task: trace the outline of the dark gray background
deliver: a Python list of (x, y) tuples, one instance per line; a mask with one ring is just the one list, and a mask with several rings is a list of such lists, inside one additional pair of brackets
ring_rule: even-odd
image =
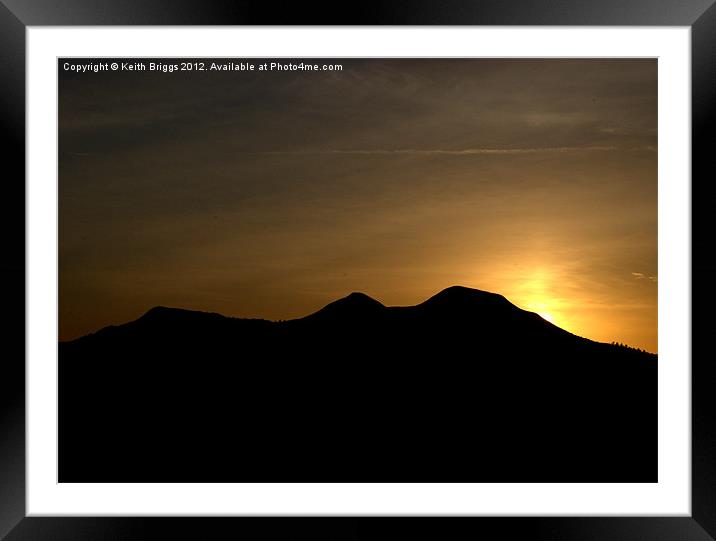
[[(713, 321), (710, 311), (716, 300), (715, 288), (709, 283), (716, 275), (712, 244), (712, 127), (716, 120), (716, 11), (711, 0), (630, 1), (618, 0), (527, 0), (379, 2), (336, 3), (332, 6), (299, 3), (172, 0), (91, 1), (4, 0), (0, 10), (0, 111), (3, 158), (2, 236), (3, 256), (0, 260), (0, 273), (5, 319), (1, 338), (6, 346), (2, 356), (0, 404), (0, 536), (11, 540), (72, 539), (228, 539), (243, 535), (249, 538), (320, 538), (343, 539), (414, 537), (421, 534), (428, 538), (461, 537), (495, 539), (507, 538), (569, 540), (705, 540), (716, 534), (716, 394), (712, 393), (715, 371), (709, 346)], [(604, 25), (692, 25), (693, 261), (693, 518), (653, 519), (625, 518), (558, 519), (544, 518), (439, 520), (435, 519), (175, 519), (23, 518), (25, 513), (24, 482), (24, 233), (24, 150), (25, 26), (30, 25), (235, 24), (288, 24)]]

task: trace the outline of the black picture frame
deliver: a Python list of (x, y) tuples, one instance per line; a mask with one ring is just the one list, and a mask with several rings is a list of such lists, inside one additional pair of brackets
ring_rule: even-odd
[[(716, 393), (711, 392), (716, 372), (708, 347), (713, 318), (708, 316), (716, 298), (715, 288), (709, 283), (716, 275), (712, 254), (710, 207), (714, 190), (711, 176), (711, 132), (716, 121), (716, 7), (713, 0), (470, 0), (355, 2), (332, 5), (249, 1), (164, 0), (0, 0), (0, 109), (3, 170), (2, 223), (3, 256), (0, 260), (3, 312), (7, 317), (0, 330), (4, 353), (0, 358), (0, 525), (0, 537), (8, 540), (161, 539), (295, 538), (300, 537), (341, 539), (470, 536), (477, 539), (624, 540), (716, 540)], [(334, 517), (330, 518), (156, 518), (84, 517), (42, 518), (25, 516), (25, 250), (25, 29), (30, 26), (122, 25), (499, 25), (690, 26), (692, 35), (692, 514), (688, 517), (639, 517), (403, 518)]]

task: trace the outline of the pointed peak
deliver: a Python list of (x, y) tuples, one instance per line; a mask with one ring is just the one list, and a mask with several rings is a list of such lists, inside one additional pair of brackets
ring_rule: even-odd
[(348, 295), (331, 303), (326, 306), (347, 306), (384, 308), (383, 304), (364, 293), (360, 292), (353, 292)]
[(339, 299), (325, 306), (313, 315), (343, 315), (351, 317), (355, 316), (359, 316), (386, 308), (382, 303), (363, 293), (359, 292), (354, 292), (344, 297)]

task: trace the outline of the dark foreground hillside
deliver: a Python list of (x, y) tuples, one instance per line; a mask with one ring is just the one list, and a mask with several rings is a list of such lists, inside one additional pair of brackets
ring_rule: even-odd
[(512, 304), (500, 295), (454, 286), (415, 307), (386, 307), (363, 294), (352, 294), (305, 318), (284, 322), (227, 318), (220, 315), (158, 307), (132, 322), (59, 345), (59, 481), (65, 482), (657, 482), (657, 356), (579, 338)]

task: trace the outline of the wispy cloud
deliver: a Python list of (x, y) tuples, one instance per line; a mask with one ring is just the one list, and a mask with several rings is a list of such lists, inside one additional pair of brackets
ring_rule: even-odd
[(643, 273), (637, 272), (632, 272), (631, 275), (632, 275), (634, 279), (640, 280), (644, 280), (645, 279), (651, 282), (656, 283), (658, 282), (658, 277), (656, 276), (648, 276)]
[[(556, 153), (583, 152), (606, 152), (624, 150), (614, 146), (573, 146), (569, 147), (545, 147), (523, 148), (476, 148), (454, 149), (341, 149), (287, 150), (283, 151), (279, 150), (253, 152), (257, 154), (306, 155), (387, 155), (396, 155), (400, 154), (415, 155), (501, 155)], [(654, 150), (654, 147), (641, 147), (636, 150)]]

